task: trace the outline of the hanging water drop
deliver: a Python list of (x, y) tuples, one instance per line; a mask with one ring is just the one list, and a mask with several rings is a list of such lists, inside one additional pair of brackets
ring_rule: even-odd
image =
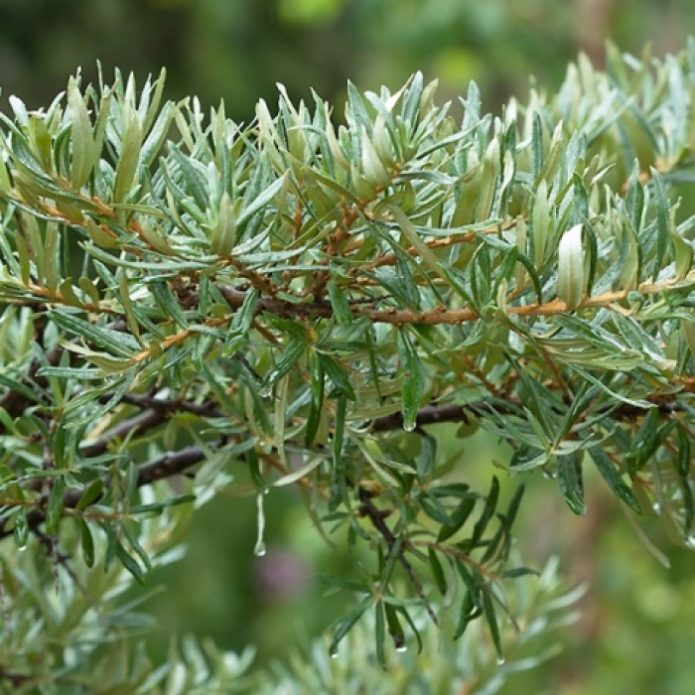
[(404, 430), (408, 432), (412, 432), (415, 430), (416, 426), (416, 422), (414, 421), (404, 421), (403, 426)]
[(397, 645), (395, 650), (399, 653), (403, 653), (407, 652), (407, 645), (404, 643)]
[(685, 540), (686, 545), (691, 549), (695, 549), (695, 535), (689, 535)]
[(661, 511), (661, 506), (658, 502), (654, 502), (652, 506), (653, 511), (657, 514), (659, 514)]
[(266, 548), (264, 540), (265, 521), (264, 508), (263, 501), (264, 503), (264, 493), (257, 494), (257, 538), (253, 553), (260, 558), (266, 554)]
[(333, 648), (329, 653), (331, 659), (337, 659), (338, 657), (338, 650), (337, 648)]
[(499, 656), (496, 661), (497, 666), (501, 666), (505, 664), (505, 659), (503, 656)]

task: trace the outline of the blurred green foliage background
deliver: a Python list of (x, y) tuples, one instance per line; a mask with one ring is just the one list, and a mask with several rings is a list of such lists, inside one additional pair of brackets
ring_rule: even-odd
[[(363, 88), (398, 87), (415, 69), (441, 81), (440, 99), (461, 96), (471, 78), (479, 83), (486, 108), (493, 110), (512, 94), (524, 99), (531, 77), (550, 90), (559, 84), (568, 62), (582, 49), (601, 65), (606, 37), (624, 50), (640, 54), (647, 43), (655, 54), (683, 47), (688, 33), (695, 33), (694, 0), (484, 0), (14, 0), (2, 0), (0, 7), (0, 83), (3, 106), (8, 95), (17, 93), (31, 108), (45, 105), (65, 86), (67, 77), (80, 66), (87, 79), (95, 79), (98, 59), (108, 75), (116, 65), (141, 77), (167, 66), (169, 98), (197, 94), (205, 106), (224, 100), (231, 117), (248, 122), (259, 97), (275, 102), (275, 82), (283, 82), (293, 98), (309, 97), (311, 87), (339, 105), (348, 78)], [(567, 575), (590, 582), (581, 620), (565, 632), (565, 652), (538, 670), (511, 680), (506, 691), (609, 695), (617, 692), (679, 694), (691, 692), (695, 677), (695, 587), (693, 554), (673, 546), (659, 528), (646, 528), (647, 535), (670, 556), (672, 568), (667, 571), (646, 549), (615, 504), (604, 495), (599, 481), (589, 480), (588, 516), (576, 519), (563, 505), (552, 484), (533, 479), (519, 532), (525, 552), (540, 565), (549, 554), (558, 553)], [(260, 663), (287, 655), (297, 644), (325, 628), (341, 609), (341, 596), (324, 597), (311, 576), (359, 561), (336, 553), (314, 531), (293, 494), (272, 492), (267, 501), (269, 551), (264, 558), (255, 558), (255, 499), (234, 494), (234, 487), (197, 512), (185, 559), (154, 576), (152, 582), (164, 588), (147, 603), (160, 619), (161, 631), (149, 637), (154, 652), (164, 659), (171, 632), (209, 634), (224, 647), (238, 649), (251, 642), (258, 646)], [(484, 435), (460, 442), (451, 430), (444, 435), (458, 459), (455, 475), (487, 482), (494, 459), (504, 462), (506, 453)]]

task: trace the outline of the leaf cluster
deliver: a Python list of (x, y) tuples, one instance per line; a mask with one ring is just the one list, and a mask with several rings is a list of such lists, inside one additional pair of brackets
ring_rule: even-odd
[[(501, 658), (500, 615), (506, 611), (505, 585), (528, 570), (508, 564), (520, 490), (503, 506), (497, 480), (483, 493), (452, 473), (440, 450), (437, 422), (458, 422), (462, 439), (480, 425), (513, 446), (510, 474), (539, 469), (555, 481), (572, 511), (584, 514), (583, 474), (592, 465), (631, 514), (659, 513), (676, 542), (693, 543), (692, 453), (695, 347), (693, 237), (695, 218), (679, 215), (678, 186), (692, 185), (695, 160), (695, 41), (679, 56), (643, 61), (611, 51), (609, 73), (597, 72), (581, 57), (555, 96), (533, 90), (525, 106), (512, 99), (499, 116), (484, 114), (475, 84), (461, 101), (463, 118), (434, 100), (436, 86), (417, 73), (398, 92), (360, 93), (351, 83), (342, 125), (322, 98), (295, 106), (282, 86), (275, 115), (262, 100), (248, 126), (226, 118), (224, 105), (205, 114), (196, 98), (162, 103), (163, 75), (138, 89), (133, 76), (83, 87), (78, 74), (48, 108), (31, 112), (12, 96), (12, 114), (0, 114), (0, 505), (0, 531), (22, 548), (30, 535), (43, 534), (59, 547), (66, 533), (80, 538), (80, 564), (121, 565), (142, 582), (153, 560), (139, 539), (142, 522), (196, 496), (200, 503), (237, 477), (241, 491), (258, 497), (258, 554), (264, 552), (264, 508), (276, 487), (295, 486), (319, 532), (368, 549), (373, 561), (333, 583), (358, 595), (354, 610), (336, 625), (332, 650), (365, 612), (373, 613), (378, 661), (386, 664), (386, 635), (399, 648), (423, 611), (436, 623), (440, 606), (457, 601), (457, 637), (480, 615)], [(142, 498), (154, 486), (155, 501)]]

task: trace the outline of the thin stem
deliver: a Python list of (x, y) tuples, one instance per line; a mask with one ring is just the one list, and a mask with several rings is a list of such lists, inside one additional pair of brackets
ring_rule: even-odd
[[(378, 509), (372, 499), (376, 494), (362, 487), (358, 487), (358, 496), (361, 503), (360, 513), (368, 518), (383, 539), (390, 553), (394, 551), (397, 539), (384, 520), (388, 513)], [(397, 558), (406, 573), (418, 596), (424, 602), (427, 612), (434, 624), (438, 626), (438, 620), (424, 592), (422, 585), (405, 553), (408, 543), (402, 543), (397, 551)]]

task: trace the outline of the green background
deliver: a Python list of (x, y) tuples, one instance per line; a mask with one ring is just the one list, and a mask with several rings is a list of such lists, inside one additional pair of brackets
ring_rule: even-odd
[[(283, 82), (294, 99), (310, 97), (311, 88), (340, 105), (348, 78), (363, 88), (398, 87), (415, 69), (440, 80), (440, 99), (457, 99), (472, 78), (480, 84), (485, 107), (492, 111), (513, 94), (523, 102), (531, 79), (551, 91), (561, 82), (567, 63), (582, 49), (601, 65), (606, 37), (623, 49), (640, 55), (647, 44), (654, 55), (682, 48), (689, 33), (695, 33), (695, 3), (691, 0), (575, 0), (563, 2), (544, 0), (188, 0), (4, 0), (0, 5), (0, 82), (3, 110), (9, 94), (18, 94), (32, 109), (49, 103), (79, 66), (88, 79), (95, 79), (98, 59), (108, 77), (115, 65), (140, 77), (167, 66), (169, 98), (198, 95), (204, 107), (224, 101), (232, 118), (248, 122), (259, 97), (275, 102), (275, 82)], [(533, 477), (518, 532), (526, 554), (540, 565), (551, 553), (559, 554), (566, 575), (589, 583), (580, 621), (563, 632), (564, 653), (535, 671), (510, 679), (503, 692), (619, 693), (691, 693), (695, 679), (695, 591), (693, 554), (673, 546), (658, 527), (644, 527), (647, 534), (670, 557), (671, 569), (666, 569), (648, 552), (599, 481), (588, 480), (588, 516), (578, 519), (564, 506), (552, 483)], [(256, 530), (255, 498), (241, 495), (242, 479), (196, 514), (185, 559), (158, 572), (151, 582), (163, 588), (146, 605), (159, 617), (160, 631), (149, 636), (152, 652), (164, 658), (171, 632), (213, 636), (224, 648), (240, 649), (249, 642), (258, 645), (260, 663), (285, 656), (299, 643), (321, 632), (341, 610), (341, 597), (326, 597), (311, 578), (318, 572), (347, 571), (358, 559), (332, 551), (314, 532), (293, 493), (272, 492), (266, 500), (268, 553), (263, 559), (253, 556)], [(457, 457), (456, 476), (487, 481), (494, 461), (505, 461), (506, 452), (484, 435), (466, 440), (464, 451), (450, 428), (442, 434)]]

